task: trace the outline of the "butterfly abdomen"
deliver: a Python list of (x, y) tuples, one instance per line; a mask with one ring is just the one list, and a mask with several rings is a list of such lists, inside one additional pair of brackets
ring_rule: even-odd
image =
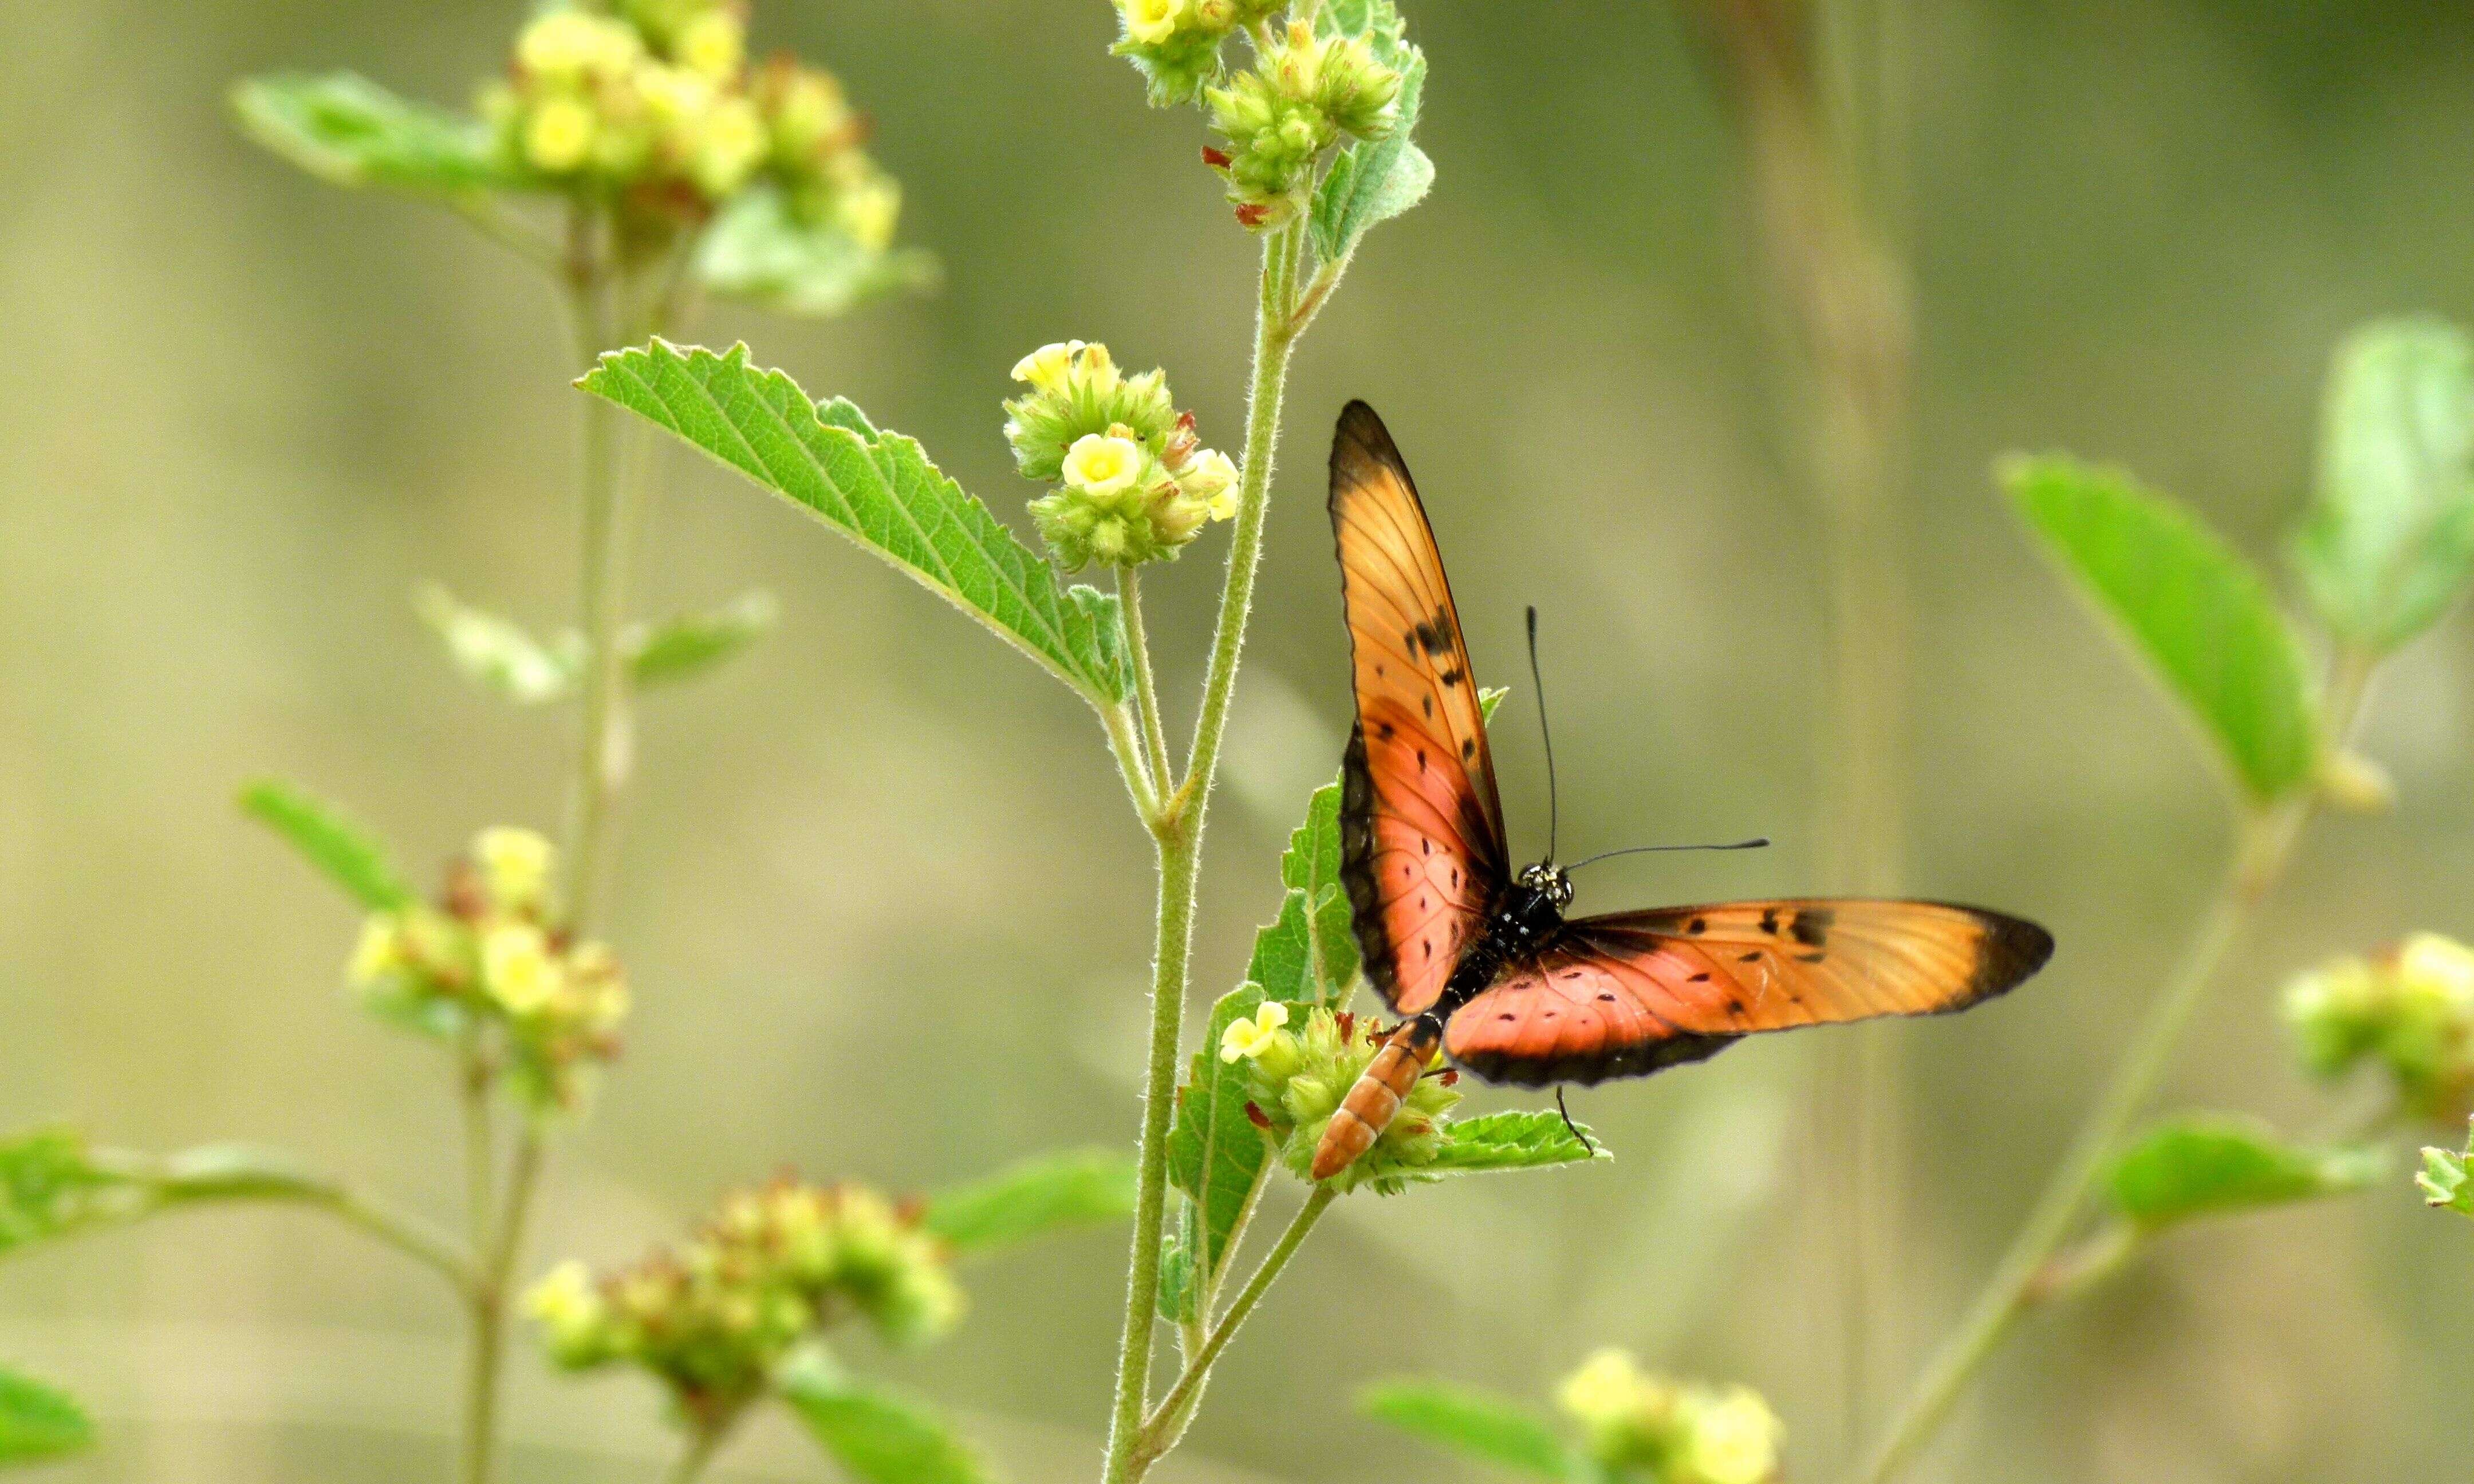
[(1365, 1153), (1386, 1130), (1440, 1047), (1443, 1024), (1439, 1017), (1423, 1015), (1412, 1018), (1395, 1032), (1351, 1089), (1327, 1125), (1316, 1150), (1310, 1173), (1317, 1182), (1338, 1174)]

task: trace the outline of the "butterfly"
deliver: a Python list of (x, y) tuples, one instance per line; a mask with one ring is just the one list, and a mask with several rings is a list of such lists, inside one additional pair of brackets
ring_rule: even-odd
[(1342, 412), (1331, 451), (1329, 499), (1351, 641), (1356, 715), (1344, 764), (1342, 872), (1368, 978), (1393, 1011), (1404, 1017), (1325, 1129), (1311, 1168), (1318, 1181), (1341, 1172), (1377, 1139), (1438, 1051), (1486, 1081), (1535, 1087), (1638, 1076), (1707, 1058), (1750, 1034), (1885, 1017), (1956, 1012), (2015, 988), (2047, 963), (2054, 941), (2037, 924), (1997, 912), (1932, 901), (1823, 898), (1753, 900), (1565, 918), (1574, 892), (1567, 869), (1548, 859), (1514, 869), (1480, 701), (1438, 546), (1408, 468), (1382, 422), (1363, 401)]

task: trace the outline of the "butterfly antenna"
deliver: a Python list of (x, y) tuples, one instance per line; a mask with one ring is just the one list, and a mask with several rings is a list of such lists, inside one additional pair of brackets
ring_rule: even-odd
[(1567, 873), (1585, 866), (1618, 856), (1651, 852), (1705, 850), (1738, 850), (1767, 848), (1772, 843), (1765, 837), (1756, 837), (1744, 841), (1717, 844), (1661, 845), (1637, 847), (1602, 852), (1564, 868)]
[(1554, 860), (1558, 829), (1558, 795), (1550, 730), (1543, 698), (1542, 680), (1538, 655), (1538, 610), (1533, 604), (1526, 610), (1528, 647), (1533, 675), (1533, 687), (1539, 714), (1549, 779), (1550, 801), (1550, 838), (1545, 859), (1550, 863)]
[(1555, 1093), (1558, 1110), (1567, 1129), (1583, 1146), (1589, 1158), (1593, 1159), (1596, 1151), (1588, 1135), (1572, 1120), (1564, 1104), (1563, 1088), (1559, 1085)]

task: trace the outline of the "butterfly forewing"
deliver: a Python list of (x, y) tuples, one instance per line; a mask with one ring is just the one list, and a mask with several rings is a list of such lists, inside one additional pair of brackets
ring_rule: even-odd
[(2022, 920), (1968, 907), (1919, 901), (1802, 899), (1727, 903), (1586, 918), (1567, 922), (1537, 954), (1460, 1010), (1449, 1022), (1444, 1047), (1454, 1058), (1488, 1079), (1531, 1085), (1637, 1075), (1712, 1054), (1740, 1036), (1801, 1026), (1957, 1011), (2016, 986), (2044, 964), (2053, 945), (2046, 931)]
[(1330, 510), (1343, 574), (1358, 718), (1346, 759), (1342, 867), (1370, 979), (1395, 1010), (1412, 1015), (1434, 1004), (1464, 949), (1475, 941), (1508, 876), (1508, 851), (1479, 700), (1442, 562), (1409, 472), (1382, 423), (1365, 404), (1352, 402), (1342, 415), (1331, 456)]

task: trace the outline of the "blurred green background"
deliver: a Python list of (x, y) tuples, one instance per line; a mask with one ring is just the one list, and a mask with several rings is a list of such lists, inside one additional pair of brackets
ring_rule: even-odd
[[(410, 610), (423, 578), (553, 628), (572, 605), (572, 373), (550, 304), (523, 269), (437, 212), (320, 186), (239, 138), (222, 111), (233, 77), (278, 67), (356, 67), (409, 94), (457, 103), (504, 55), (515, 4), (115, 3), (17, 8), (0, 30), (0, 1128), (67, 1117), (115, 1144), (270, 1140), (451, 1217), (450, 1108), (432, 1057), (366, 1022), (335, 989), (355, 924), (330, 890), (230, 806), (242, 778), (274, 771), (349, 802), (425, 870), (487, 823), (557, 824), (565, 728), (464, 689)], [(2268, 557), (2305, 489), (2325, 355), (2358, 319), (2411, 308), (2474, 320), (2474, 12), (2425, 3), (1970, 3), (1907, 9), (1920, 355), (1907, 886), (2035, 915), (2061, 939), (2053, 968), (2012, 1000), (1901, 1036), (1910, 1146), (1880, 1371), (1901, 1382), (1994, 1258), (2212, 887), (2227, 839), (2210, 759), (2028, 547), (1986, 479), (1998, 451), (2049, 444), (2132, 466)], [(1429, 203), (1376, 234), (1298, 360), (1263, 588), (1208, 857), (1199, 978), (1217, 993), (1275, 902), (1273, 855), (1345, 730), (1345, 651), (1318, 468), (1328, 420), (1349, 395), (1380, 407), (1421, 475), (1483, 679), (1516, 683), (1521, 605), (1542, 605), (1571, 850), (1770, 832), (1779, 850), (1605, 867), (1586, 905), (1812, 889), (1825, 672), (1818, 535), (1777, 409), (1765, 280), (1748, 245), (1740, 152), (1668, 7), (1411, 4), (1433, 71), (1420, 137), (1441, 170)], [(1147, 954), (1149, 853), (1084, 708), (909, 584), (722, 473), (677, 454), (638, 569), (646, 613), (772, 587), (782, 629), (717, 682), (648, 700), (612, 918), (640, 995), (630, 1048), (590, 1126), (563, 1148), (535, 1257), (627, 1257), (729, 1185), (785, 1167), (929, 1188), (1049, 1146), (1130, 1139)], [(1171, 1478), (1454, 1476), (1347, 1409), (1357, 1377), (1418, 1369), (1533, 1396), (1602, 1342), (1770, 1394), (1810, 1478), (1833, 1429), (1832, 1239), (1804, 1086), (1820, 1032), (1574, 1099), (1620, 1154), (1613, 1166), (1346, 1203), (1236, 1347)], [(951, 473), (1010, 516), (1027, 497), (997, 431), (1015, 356), (1070, 335), (1166, 367), (1212, 443), (1237, 442), (1254, 250), (1219, 203), (1195, 115), (1148, 113), (1101, 0), (766, 3), (757, 35), (842, 72), (907, 190), (906, 236), (944, 257), (944, 292), (826, 325), (712, 311), (700, 329), (919, 437)], [(2228, 1481), (2460, 1478), (2474, 1352), (2474, 1249), (2461, 1224), (2424, 1215), (2403, 1172), (2369, 1197), (2195, 1231), (2083, 1308), (2026, 1326), (1933, 1459), (1942, 1478)], [(64, 1479), (341, 1481), (433, 1475), (447, 1455), (458, 1320), (428, 1278), (302, 1215), (220, 1211), (43, 1251), (0, 1269), (0, 1356), (83, 1392), (108, 1425)], [(2289, 969), (2420, 926), (2474, 933), (2474, 635), (2461, 616), (2391, 666), (2365, 738), (2400, 786), (2397, 815), (2327, 821), (2189, 1042), (2171, 1095), (2315, 1128), (2335, 1107), (2292, 1072), (2271, 996)], [(1117, 1233), (1064, 1238), (976, 1270), (967, 1328), (924, 1355), (861, 1359), (949, 1403), (1022, 1480), (1088, 1476), (1104, 1408), (1125, 1255)], [(519, 1352), (516, 1478), (644, 1479), (661, 1451), (648, 1390), (554, 1382)], [(1195, 669), (1220, 562), (1216, 540), (1150, 584), (1164, 664)], [(1544, 776), (1525, 724), (1499, 747), (1516, 847), (1539, 848)], [(735, 1460), (789, 1478), (822, 1467), (766, 1437)]]

